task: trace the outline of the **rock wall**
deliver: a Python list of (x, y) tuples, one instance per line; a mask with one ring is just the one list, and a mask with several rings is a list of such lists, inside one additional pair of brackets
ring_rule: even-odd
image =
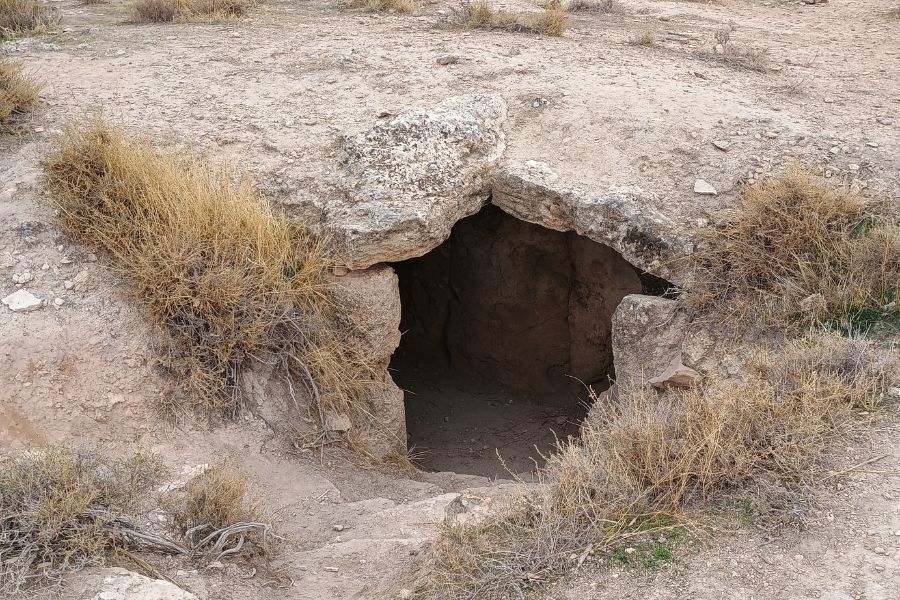
[[(334, 298), (346, 320), (342, 329), (347, 332), (346, 342), (354, 346), (377, 372), (377, 377), (369, 387), (366, 400), (370, 417), (359, 424), (360, 430), (351, 433), (364, 442), (369, 452), (377, 456), (383, 456), (392, 452), (406, 452), (406, 427), (403, 394), (388, 373), (387, 368), (391, 358), (400, 341), (400, 322), (401, 308), (397, 277), (389, 266), (381, 265), (362, 271), (355, 271), (334, 279)], [(340, 415), (333, 415), (331, 419), (335, 422), (347, 421)]]
[(375, 417), (367, 431), (358, 432), (376, 456), (406, 447), (403, 396), (386, 369), (399, 340), (400, 292), (392, 269), (383, 263), (393, 263), (402, 278), (404, 350), (417, 357), (440, 361), (475, 377), (485, 377), (524, 392), (546, 393), (576, 384), (567, 375), (592, 384), (612, 373), (614, 337), (623, 349), (631, 335), (644, 335), (647, 343), (615, 354), (625, 373), (658, 368), (647, 363), (651, 345), (668, 336), (662, 331), (630, 331), (622, 319), (616, 332), (611, 331), (612, 315), (623, 296), (642, 292), (636, 269), (680, 284), (686, 280), (677, 260), (693, 251), (692, 241), (655, 208), (661, 201), (636, 186), (613, 186), (589, 191), (559, 180), (546, 164), (533, 161), (500, 165), (505, 143), (502, 127), (508, 110), (502, 97), (490, 93), (449, 98), (431, 108), (412, 108), (345, 139), (334, 194), (321, 205), (321, 229), (329, 235), (340, 263), (338, 280), (352, 341), (384, 371), (370, 395), (370, 409)]

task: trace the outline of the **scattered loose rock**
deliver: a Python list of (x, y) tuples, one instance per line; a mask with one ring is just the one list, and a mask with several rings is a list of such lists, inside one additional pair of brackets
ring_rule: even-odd
[(717, 195), (717, 191), (712, 185), (705, 181), (701, 179), (696, 179), (694, 186), (694, 192), (698, 194), (707, 195)]
[(12, 312), (26, 312), (38, 309), (42, 306), (43, 301), (24, 289), (20, 289), (2, 299), (2, 303), (8, 307)]
[(698, 372), (682, 364), (680, 358), (676, 358), (667, 368), (664, 372), (648, 381), (654, 388), (663, 389), (672, 387), (683, 388), (689, 388), (699, 383), (702, 377)]

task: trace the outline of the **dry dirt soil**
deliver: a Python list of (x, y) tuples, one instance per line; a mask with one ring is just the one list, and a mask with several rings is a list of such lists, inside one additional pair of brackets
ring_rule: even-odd
[[(21, 135), (0, 138), (0, 297), (18, 289), (12, 277), (32, 273), (26, 288), (49, 303), (39, 311), (15, 314), (0, 306), (0, 454), (52, 442), (95, 443), (112, 451), (137, 445), (159, 453), (174, 472), (227, 457), (248, 472), (286, 540), (271, 573), (235, 563), (213, 570), (160, 562), (175, 581), (205, 600), (264, 599), (396, 598), (412, 587), (427, 554), (422, 548), (456, 490), (497, 485), (484, 478), (446, 473), (401, 473), (328, 454), (298, 452), (252, 416), (225, 425), (189, 418), (175, 426), (160, 419), (153, 406), (171, 383), (153, 369), (152, 331), (108, 260), (74, 244), (61, 233), (40, 184), (40, 160), (69, 122), (97, 112), (166, 143), (205, 151), (214, 159), (235, 162), (252, 174), (265, 195), (305, 213), (313, 212), (334, 164), (340, 135), (368, 127), (383, 114), (469, 92), (498, 91), (510, 105), (507, 158), (545, 160), (562, 176), (590, 188), (635, 183), (658, 194), (669, 213), (689, 227), (694, 219), (714, 219), (744, 181), (763, 177), (799, 157), (820, 166), (827, 175), (896, 199), (900, 166), (900, 21), (890, 0), (833, 0), (824, 4), (747, 0), (704, 2), (621, 0), (613, 14), (579, 13), (563, 38), (457, 29), (443, 24), (456, 4), (444, 1), (421, 4), (414, 15), (379, 15), (342, 8), (336, 1), (268, 1), (240, 20), (207, 24), (140, 25), (129, 22), (126, 2), (87, 5), (66, 0), (57, 3), (64, 20), (57, 31), (4, 43), (4, 50), (44, 79), (43, 102)], [(772, 534), (753, 527), (717, 533), (697, 546), (674, 546), (675, 557), (653, 568), (590, 563), (546, 591), (546, 598), (775, 598), (900, 599), (900, 432), (893, 417), (874, 425), (870, 436), (837, 450), (848, 467), (885, 454), (879, 461), (824, 482), (822, 507), (808, 531)], [(768, 72), (759, 73), (710, 61), (714, 32), (732, 22), (731, 42), (768, 49)], [(62, 593), (67, 598), (92, 598), (82, 578), (74, 576)], [(692, 189), (699, 176), (721, 192), (700, 204)], [(630, 45), (631, 37), (650, 28), (660, 43), (653, 48)], [(522, 2), (504, 7), (537, 10)]]

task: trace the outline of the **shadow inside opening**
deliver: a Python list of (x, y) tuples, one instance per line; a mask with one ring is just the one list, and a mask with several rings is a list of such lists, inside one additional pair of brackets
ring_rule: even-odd
[(391, 374), (405, 395), (408, 442), (423, 469), (505, 478), (513, 474), (527, 478), (554, 448), (557, 440), (575, 434), (588, 411), (588, 384), (598, 391), (606, 389), (612, 377), (611, 315), (624, 296), (657, 284), (641, 274), (613, 249), (571, 232), (558, 232), (519, 220), (489, 204), (475, 215), (456, 223), (448, 240), (424, 256), (393, 264), (398, 276), (402, 307), (401, 342), (391, 361)]

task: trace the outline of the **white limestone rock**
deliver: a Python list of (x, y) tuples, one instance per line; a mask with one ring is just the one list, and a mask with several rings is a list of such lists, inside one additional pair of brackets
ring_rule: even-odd
[(43, 301), (24, 289), (20, 289), (1, 299), (2, 303), (8, 307), (12, 312), (27, 312), (40, 309)]
[(398, 261), (424, 254), (444, 241), (457, 221), (478, 211), (488, 199), (492, 172), (505, 148), (505, 138), (501, 127), (507, 116), (506, 102), (497, 94), (473, 94), (449, 98), (430, 108), (413, 108), (401, 111), (397, 116), (344, 140), (342, 166), (344, 171), (338, 183), (343, 196), (331, 199), (325, 207), (324, 229), (330, 234), (347, 267), (354, 269), (364, 269), (376, 263)]

